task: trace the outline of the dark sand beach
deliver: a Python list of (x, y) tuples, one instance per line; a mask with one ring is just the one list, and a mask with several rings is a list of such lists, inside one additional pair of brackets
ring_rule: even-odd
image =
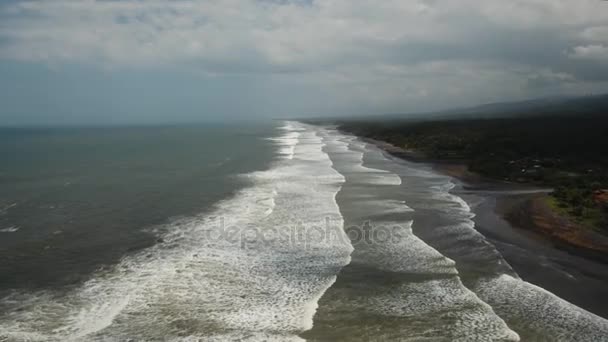
[(451, 191), (466, 200), (475, 214), (474, 220), (476, 229), (495, 245), (497, 249), (522, 279), (543, 288), (576, 305), (602, 317), (608, 318), (608, 270), (607, 237), (588, 231), (576, 231), (572, 223), (560, 216), (545, 204), (547, 195), (550, 189), (542, 189), (527, 185), (503, 182), (485, 178), (469, 171), (464, 162), (436, 160), (431, 159), (416, 151), (408, 151), (381, 141), (365, 139), (395, 157), (432, 166), (437, 172), (453, 177), (459, 185)]

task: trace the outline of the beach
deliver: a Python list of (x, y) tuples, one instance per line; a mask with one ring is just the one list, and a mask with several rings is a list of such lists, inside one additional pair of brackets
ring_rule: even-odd
[[(603, 310), (605, 266), (577, 259), (527, 231), (511, 227), (496, 209), (517, 204), (521, 196), (539, 194), (539, 190), (452, 176), (464, 169), (452, 166), (411, 161), (394, 156), (373, 144), (331, 127), (287, 121), (253, 130), (236, 127), (213, 128), (217, 135), (193, 130), (184, 142), (184, 130), (145, 129), (123, 149), (125, 157), (108, 152), (109, 169), (127, 178), (110, 177), (107, 187), (97, 188), (99, 177), (77, 178), (80, 174), (93, 176), (89, 168), (57, 178), (53, 169), (40, 185), (40, 176), (14, 183), (16, 194), (35, 196), (39, 193), (26, 189), (56, 189), (57, 197), (45, 197), (46, 203), (10, 199), (17, 204), (6, 209), (7, 227), (20, 226), (5, 233), (4, 243), (16, 242), (2, 253), (17, 256), (2, 271), (8, 273), (0, 299), (0, 341), (207, 340), (286, 341), (384, 341), (388, 340), (465, 342), (474, 341), (602, 341), (608, 334), (608, 323)], [(116, 202), (119, 189), (148, 201), (124, 202), (114, 216), (107, 216), (108, 209), (87, 212), (89, 220), (67, 217), (59, 233), (56, 224), (39, 227), (15, 222), (35, 202), (42, 212), (83, 214), (82, 203), (102, 203), (107, 198)], [(72, 144), (94, 138), (106, 143), (107, 135), (124, 137), (125, 131), (112, 131), (35, 133), (36, 150), (47, 152), (50, 143), (39, 144), (42, 137), (51, 137), (56, 144), (79, 146), (72, 162), (98, 168), (93, 160), (83, 159), (79, 153), (84, 143)], [(150, 209), (164, 208), (174, 216), (150, 223), (137, 221), (137, 207), (145, 219)], [(102, 260), (87, 241), (114, 246), (119, 257)], [(38, 245), (49, 246), (41, 256), (49, 261), (47, 274), (37, 275), (38, 261)], [(151, 239), (150, 246), (133, 247), (123, 236)], [(167, 153), (164, 157), (155, 149), (145, 150), (162, 135)], [(165, 187), (148, 188), (146, 180), (156, 180)], [(201, 144), (209, 148), (203, 159), (197, 157)], [(221, 142), (224, 146), (222, 153), (214, 146)], [(173, 163), (156, 163), (157, 157)], [(124, 235), (108, 234), (119, 230)], [(124, 193), (117, 198), (128, 200)]]
[(431, 159), (416, 151), (408, 151), (381, 141), (370, 139), (364, 139), (394, 157), (430, 166), (438, 172), (454, 178), (458, 184), (451, 192), (461, 197), (469, 204), (474, 214), (475, 229), (485, 236), (496, 248), (518, 275), (524, 280), (541, 287), (578, 306), (608, 319), (608, 308), (605, 304), (608, 300), (608, 249), (606, 244), (607, 238), (594, 232), (577, 230), (572, 223), (558, 214), (547, 205), (547, 195), (551, 190), (523, 184), (518, 184), (492, 180), (469, 171), (465, 162)]

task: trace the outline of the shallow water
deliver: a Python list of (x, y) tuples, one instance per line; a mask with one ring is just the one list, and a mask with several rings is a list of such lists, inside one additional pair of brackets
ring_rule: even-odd
[[(343, 269), (336, 283), (321, 300), (313, 330), (304, 335), (319, 340), (328, 340), (326, 336), (336, 331), (335, 327), (348, 327), (332, 337), (347, 340), (388, 340), (477, 341), (500, 340), (545, 341), (603, 341), (608, 337), (608, 321), (573, 305), (544, 290), (521, 279), (492, 244), (476, 230), (471, 209), (463, 199), (451, 193), (456, 185), (449, 177), (438, 175), (426, 166), (392, 158), (375, 147), (328, 129), (326, 133), (327, 151), (337, 170), (345, 176), (346, 180), (337, 198), (347, 226), (359, 226), (367, 224), (381, 233), (385, 227), (399, 227), (399, 237), (390, 242), (380, 239), (355, 243), (351, 263)], [(379, 184), (373, 178), (379, 172), (387, 172), (392, 179), (396, 174), (402, 181)], [(344, 323), (339, 319), (345, 306), (350, 312)]]
[[(287, 122), (249, 141), (272, 146), (273, 155), (263, 167), (229, 173), (235, 185), (231, 194), (223, 196), (197, 214), (184, 212), (181, 217), (133, 230), (151, 236), (154, 244), (125, 253), (117, 262), (88, 274), (84, 281), (64, 286), (10, 288), (0, 301), (0, 341), (121, 341), (130, 339), (155, 341), (236, 340), (320, 340), (493, 341), (600, 341), (608, 335), (608, 322), (520, 279), (494, 246), (475, 230), (469, 205), (451, 192), (455, 185), (448, 177), (437, 175), (425, 166), (392, 159), (374, 147), (330, 128)], [(195, 177), (206, 178), (206, 172), (201, 170)]]

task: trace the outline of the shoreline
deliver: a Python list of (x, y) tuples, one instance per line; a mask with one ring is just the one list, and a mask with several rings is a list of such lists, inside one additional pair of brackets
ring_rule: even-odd
[(548, 201), (551, 189), (543, 189), (531, 184), (514, 183), (488, 178), (469, 171), (465, 161), (432, 159), (417, 151), (409, 151), (385, 142), (368, 138), (361, 138), (365, 141), (373, 144), (393, 156), (412, 162), (428, 164), (436, 171), (458, 180), (465, 191), (491, 192), (499, 199), (495, 209), (496, 213), (516, 228), (533, 232), (541, 237), (550, 241), (557, 247), (578, 255), (608, 263), (608, 238), (598, 233), (581, 227), (549, 206)]
[(476, 215), (473, 219), (477, 230), (492, 243), (522, 279), (541, 287), (574, 304), (601, 317), (608, 318), (608, 307), (602, 304), (608, 296), (608, 244), (602, 245), (608, 238), (593, 232), (581, 231), (561, 217), (545, 204), (551, 189), (543, 189), (525, 184), (512, 183), (486, 178), (469, 171), (464, 161), (433, 160), (416, 151), (408, 151), (385, 142), (367, 138), (361, 138), (366, 142), (374, 145), (392, 156), (411, 162), (428, 164), (437, 172), (454, 178), (459, 185), (450, 192), (461, 197), (471, 206), (471, 211)]

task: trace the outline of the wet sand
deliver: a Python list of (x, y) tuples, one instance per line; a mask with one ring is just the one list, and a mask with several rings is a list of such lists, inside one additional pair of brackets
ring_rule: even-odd
[[(484, 178), (469, 171), (463, 163), (456, 161), (431, 160), (414, 151), (407, 151), (380, 141), (367, 140), (394, 157), (430, 165), (438, 172), (453, 177), (459, 185), (451, 191), (465, 200), (475, 214), (474, 222), (478, 231), (491, 241), (519, 276), (524, 280), (541, 287), (578, 306), (602, 317), (608, 318), (608, 255), (600, 250), (596, 250), (567, 242), (559, 237), (547, 233), (552, 229), (564, 229), (563, 223), (551, 218), (549, 211), (529, 211), (531, 204), (543, 199), (549, 189), (540, 189), (525, 185), (502, 182)], [(586, 243), (602, 246), (605, 238), (601, 237), (594, 243), (592, 237), (586, 236), (582, 238)], [(538, 222), (539, 216), (545, 224), (544, 232)]]
[(571, 248), (565, 249), (563, 245), (556, 243), (537, 233), (514, 225), (505, 220), (501, 214), (501, 209), (528, 200), (531, 195), (505, 192), (489, 194), (472, 191), (458, 195), (470, 203), (478, 203), (472, 207), (475, 216), (476, 229), (492, 242), (507, 261), (521, 278), (531, 283), (539, 286), (576, 305), (600, 316), (608, 319), (608, 264), (598, 260), (584, 257), (585, 253)]

